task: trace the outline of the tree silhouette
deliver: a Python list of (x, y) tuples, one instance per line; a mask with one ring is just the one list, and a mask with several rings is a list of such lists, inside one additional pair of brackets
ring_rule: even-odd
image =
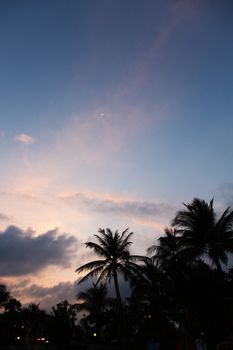
[(0, 308), (4, 307), (5, 305), (5, 303), (7, 303), (10, 297), (10, 293), (8, 291), (6, 286), (2, 284), (0, 284)]
[(101, 283), (99, 285), (93, 284), (92, 288), (88, 288), (85, 292), (81, 292), (77, 294), (78, 301), (82, 301), (77, 303), (77, 310), (80, 311), (87, 311), (91, 314), (94, 315), (98, 313), (99, 312), (104, 312), (105, 309), (108, 301), (107, 296), (107, 289), (105, 284)]
[(42, 334), (43, 336), (44, 328), (43, 323), (44, 321), (45, 311), (39, 308), (39, 304), (31, 303), (27, 306), (29, 307), (22, 308), (22, 315), (24, 322), (26, 330), (26, 343), (32, 344), (35, 340), (36, 338), (41, 336)]
[(185, 252), (184, 247), (176, 229), (175, 228), (165, 227), (164, 231), (165, 235), (158, 238), (158, 244), (153, 245), (148, 248), (147, 252), (152, 258), (162, 269), (162, 270), (166, 270), (171, 267), (177, 267), (178, 263), (183, 263), (185, 256)]
[(8, 301), (5, 303), (4, 308), (5, 306), (5, 311), (8, 312), (16, 312), (20, 311), (21, 307), (21, 305), (20, 301), (14, 298), (12, 298), (10, 297)]
[(217, 220), (217, 215), (213, 207), (213, 199), (208, 203), (198, 198), (194, 198), (192, 202), (184, 205), (186, 209), (178, 211), (172, 222), (172, 224), (176, 229), (189, 256), (195, 259), (207, 255), (214, 265), (217, 267), (218, 271), (222, 271), (221, 263), (226, 265), (228, 261), (228, 254), (233, 252), (233, 212), (228, 207)]
[(120, 235), (118, 231), (112, 232), (109, 228), (105, 229), (99, 229), (99, 235), (95, 234), (98, 243), (92, 242), (85, 242), (86, 246), (94, 251), (102, 259), (93, 261), (85, 264), (76, 269), (76, 272), (81, 273), (85, 271), (89, 271), (79, 282), (79, 284), (91, 277), (98, 277), (97, 284), (102, 280), (105, 280), (109, 282), (113, 279), (114, 281), (115, 289), (118, 302), (121, 304), (121, 297), (118, 280), (118, 273), (121, 273), (124, 277), (126, 279), (139, 273), (138, 264), (135, 262), (143, 258), (140, 256), (130, 254), (129, 247), (132, 243), (130, 240), (134, 232), (128, 232), (128, 228), (121, 233)]
[(51, 313), (53, 321), (53, 337), (56, 344), (59, 349), (66, 349), (71, 339), (71, 338), (74, 328), (76, 317), (76, 305), (68, 304), (70, 303), (66, 300), (62, 300), (61, 302), (56, 305), (56, 307), (52, 307), (52, 311)]
[(109, 300), (107, 296), (108, 292), (105, 284), (101, 283), (99, 285), (93, 284), (93, 286), (89, 288), (85, 291), (78, 293), (77, 297), (78, 299), (77, 308), (77, 312), (86, 311), (89, 313), (83, 320), (87, 326), (94, 324), (95, 328), (98, 338), (100, 337), (101, 331), (104, 325), (106, 317), (106, 309), (109, 304)]

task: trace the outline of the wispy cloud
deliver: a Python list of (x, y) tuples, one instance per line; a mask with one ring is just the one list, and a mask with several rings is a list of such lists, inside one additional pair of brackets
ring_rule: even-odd
[[(138, 134), (144, 127), (146, 118), (143, 116), (143, 112), (138, 109), (129, 107), (125, 107), (117, 111), (113, 110), (105, 105), (104, 112), (100, 109), (90, 111), (86, 114), (82, 116), (74, 116), (66, 128), (57, 133), (49, 156), (51, 157), (51, 165), (55, 164), (56, 160), (63, 160), (66, 165), (73, 168), (75, 164), (93, 166), (101, 166), (105, 163), (111, 161), (112, 157), (116, 157), (123, 151), (130, 140)], [(103, 117), (98, 117), (101, 113), (105, 113)]]
[[(174, 40), (174, 37), (181, 26), (184, 26), (195, 18), (199, 14), (194, 5), (196, 3), (192, 0), (185, 1), (181, 0), (177, 0), (166, 5), (167, 11), (167, 16), (164, 16), (164, 19), (159, 28), (159, 30), (154, 24), (154, 33), (151, 37), (151, 40), (141, 53), (132, 63), (128, 74), (125, 75), (125, 79), (121, 82), (118, 88), (113, 95), (113, 100), (118, 103), (123, 100), (124, 100), (136, 92), (141, 94), (151, 79), (152, 74), (151, 70), (157, 67), (157, 74), (153, 73), (153, 74), (157, 80), (158, 89), (160, 84), (159, 73), (163, 64), (163, 55), (166, 48), (170, 42)], [(167, 95), (166, 98), (166, 104), (161, 106), (158, 109), (158, 113), (153, 114), (152, 118), (158, 120), (172, 113), (169, 109)], [(154, 7), (154, 11), (157, 11), (157, 6), (155, 1)]]
[(23, 144), (28, 145), (33, 144), (36, 140), (32, 137), (26, 134), (22, 133), (20, 134), (15, 136), (15, 140)]
[(134, 200), (124, 199), (119, 199), (119, 197), (105, 198), (101, 195), (97, 196), (91, 196), (86, 193), (76, 193), (72, 195), (62, 196), (62, 199), (73, 205), (75, 205), (82, 209), (86, 209), (102, 213), (110, 213), (119, 215), (123, 215), (137, 217), (152, 217), (168, 215), (174, 211), (173, 207), (164, 203), (159, 203), (147, 201)]

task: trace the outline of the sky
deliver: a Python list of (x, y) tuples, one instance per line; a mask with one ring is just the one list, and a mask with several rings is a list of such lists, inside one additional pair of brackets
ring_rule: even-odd
[(0, 282), (6, 284), (13, 295), (24, 303), (37, 302), (43, 308), (48, 308), (65, 298), (72, 301), (78, 291), (76, 267), (95, 258), (93, 253), (85, 248), (84, 242), (92, 240), (99, 227), (122, 231), (128, 227), (134, 232), (132, 253), (145, 254), (148, 247), (154, 244), (181, 206), (196, 197), (209, 201), (214, 195), (216, 209), (219, 213), (228, 206), (233, 206), (233, 66), (233, 20), (233, 4), (231, 0), (55, 0), (0, 0), (0, 159), (1, 163), (0, 180)]

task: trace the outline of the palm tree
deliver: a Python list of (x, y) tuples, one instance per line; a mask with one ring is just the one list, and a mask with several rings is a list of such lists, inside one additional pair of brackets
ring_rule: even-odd
[(165, 291), (165, 287), (167, 287), (167, 275), (163, 272), (158, 263), (154, 258), (147, 258), (141, 268), (142, 275), (137, 279), (131, 281), (132, 291), (131, 298), (129, 298), (131, 302), (136, 302), (137, 306), (141, 307), (143, 309), (151, 309), (151, 311), (147, 313), (149, 314), (153, 313), (153, 310), (160, 308), (159, 301), (160, 297)]
[[(157, 274), (158, 281), (160, 285), (158, 289), (163, 298), (161, 298), (166, 305), (169, 301), (169, 308), (173, 307), (172, 308), (174, 312), (174, 307), (182, 302), (182, 295), (183, 290), (188, 278), (188, 273), (190, 265), (193, 261), (191, 260), (189, 255), (180, 237), (176, 228), (166, 227), (164, 230), (165, 235), (158, 238), (158, 243), (148, 248), (147, 251), (149, 255), (152, 255), (151, 260), (157, 264)], [(153, 272), (152, 265), (147, 267), (146, 271), (151, 273)], [(153, 271), (155, 271), (156, 264)]]
[(152, 245), (147, 249), (147, 253), (152, 256), (152, 258), (163, 270), (168, 268), (177, 266), (178, 263), (184, 261), (184, 248), (182, 244), (181, 238), (178, 236), (178, 232), (175, 228), (165, 227), (164, 231), (165, 235), (158, 238), (158, 244)]
[(95, 234), (98, 243), (92, 242), (85, 242), (86, 247), (91, 248), (101, 259), (89, 262), (76, 269), (76, 272), (81, 273), (85, 271), (90, 271), (85, 276), (80, 279), (79, 284), (91, 277), (98, 277), (97, 284), (102, 280), (106, 280), (109, 282), (113, 279), (114, 281), (115, 289), (118, 302), (121, 304), (121, 298), (118, 280), (118, 273), (121, 273), (125, 279), (138, 275), (139, 271), (138, 265), (136, 263), (137, 260), (143, 259), (143, 257), (130, 254), (129, 248), (132, 243), (130, 240), (134, 232), (128, 232), (128, 228), (121, 233), (120, 235), (118, 231), (112, 232), (109, 228), (105, 229), (99, 229), (99, 235)]
[(105, 284), (101, 283), (97, 285), (93, 282), (93, 286), (87, 289), (86, 291), (78, 293), (77, 297), (78, 301), (82, 301), (77, 303), (77, 309), (79, 312), (82, 311), (87, 311), (91, 314), (94, 315), (99, 313), (104, 312), (105, 309), (108, 303), (107, 294), (108, 293), (107, 288)]
[(188, 254), (195, 259), (207, 255), (209, 258), (219, 271), (222, 271), (221, 263), (226, 265), (228, 261), (228, 255), (233, 252), (233, 211), (228, 207), (218, 219), (215, 211), (213, 207), (213, 199), (208, 203), (198, 198), (194, 198), (192, 202), (184, 205), (186, 209), (178, 211), (172, 223), (181, 239), (181, 240)]
[(77, 296), (78, 302), (76, 306), (78, 312), (86, 311), (90, 314), (85, 318), (85, 320), (95, 324), (96, 329), (98, 334), (103, 326), (105, 318), (105, 312), (107, 307), (109, 303), (109, 300), (107, 296), (108, 292), (105, 284), (101, 283), (97, 285), (93, 283), (93, 286), (89, 288), (85, 291), (80, 292)]

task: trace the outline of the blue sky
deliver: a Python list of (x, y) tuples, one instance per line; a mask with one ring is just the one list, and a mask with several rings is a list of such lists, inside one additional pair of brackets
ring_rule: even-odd
[[(71, 296), (75, 279), (74, 269), (83, 261), (92, 258), (81, 245), (100, 227), (124, 228), (129, 226), (135, 233), (135, 251), (142, 253), (163, 231), (183, 202), (189, 202), (195, 196), (208, 200), (214, 196), (217, 209), (221, 210), (233, 202), (232, 178), (233, 170), (233, 140), (232, 136), (233, 118), (233, 88), (232, 1), (171, 0), (167, 1), (138, 0), (0, 1), (0, 156), (2, 167), (0, 175), (0, 239), (12, 234), (10, 252), (20, 241), (35, 248), (41, 236), (45, 256), (47, 251), (46, 241), (57, 247), (57, 260), (45, 259), (45, 264), (30, 264), (33, 254), (27, 257), (27, 267), (20, 265), (24, 258), (20, 253), (15, 262), (19, 270), (11, 268), (9, 274), (2, 277), (15, 294), (27, 301), (51, 291), (51, 296), (43, 305), (47, 305), (58, 298), (59, 285), (63, 293), (70, 289)], [(11, 255), (5, 254), (3, 264), (7, 266)], [(22, 288), (27, 281), (27, 294)], [(71, 247), (76, 241), (77, 251)]]

